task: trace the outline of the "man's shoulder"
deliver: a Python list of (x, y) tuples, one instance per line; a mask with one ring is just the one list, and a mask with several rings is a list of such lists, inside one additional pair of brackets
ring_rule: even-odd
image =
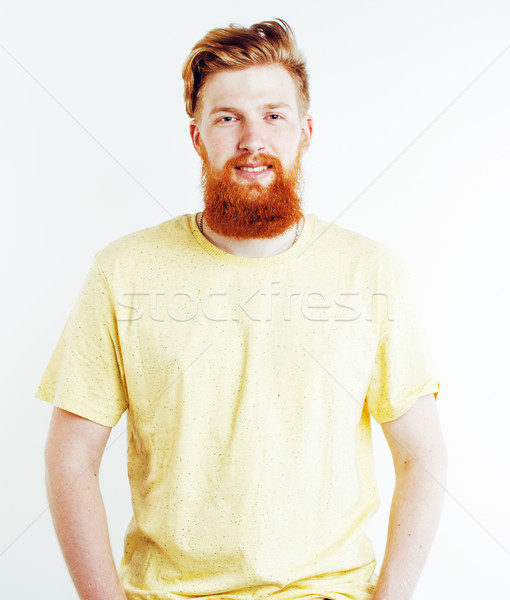
[(372, 266), (377, 269), (381, 268), (400, 271), (406, 265), (397, 253), (382, 242), (350, 229), (339, 225), (334, 222), (328, 222), (314, 214), (316, 223), (314, 237), (317, 241), (321, 240), (321, 250), (332, 253), (337, 256), (364, 267)]
[(190, 215), (182, 214), (171, 219), (160, 223), (156, 225), (131, 232), (112, 241), (95, 253), (95, 258), (104, 269), (120, 262), (126, 267), (130, 264), (136, 264), (140, 261), (146, 261), (158, 255), (163, 251), (168, 252), (176, 242), (179, 243), (179, 238), (186, 235), (186, 225)]

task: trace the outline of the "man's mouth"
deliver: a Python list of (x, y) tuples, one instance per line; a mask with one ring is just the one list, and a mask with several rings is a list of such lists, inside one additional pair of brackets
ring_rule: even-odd
[(236, 169), (246, 172), (260, 172), (268, 169), (271, 168), (271, 165), (266, 165), (264, 166), (260, 166), (254, 167), (244, 166), (236, 167)]

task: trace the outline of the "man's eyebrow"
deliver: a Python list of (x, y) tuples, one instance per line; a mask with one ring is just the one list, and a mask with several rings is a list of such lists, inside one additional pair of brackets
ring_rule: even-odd
[[(272, 110), (276, 109), (283, 108), (290, 110), (291, 108), (289, 104), (283, 102), (279, 103), (269, 103), (259, 106), (258, 110), (266, 109), (267, 110)], [(209, 116), (221, 112), (228, 112), (226, 113), (235, 112), (233, 113), (242, 112), (238, 108), (230, 106), (217, 106), (210, 111)]]

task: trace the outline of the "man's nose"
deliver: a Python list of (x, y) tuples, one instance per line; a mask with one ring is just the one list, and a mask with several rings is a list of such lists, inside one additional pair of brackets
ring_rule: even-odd
[(240, 129), (239, 149), (253, 154), (254, 153), (264, 151), (266, 147), (264, 136), (262, 129), (262, 124), (246, 120), (242, 125)]

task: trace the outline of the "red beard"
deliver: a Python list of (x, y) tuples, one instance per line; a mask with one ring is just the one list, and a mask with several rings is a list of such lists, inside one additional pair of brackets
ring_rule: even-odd
[[(281, 162), (278, 158), (269, 154), (258, 154), (252, 157), (238, 157), (228, 160), (220, 171), (212, 167), (202, 145), (202, 183), (205, 207), (203, 214), (208, 227), (215, 232), (226, 237), (241, 239), (272, 238), (279, 236), (298, 222), (304, 215), (301, 208), (300, 186), (302, 149), (300, 148), (294, 165), (287, 171), (283, 169)], [(256, 182), (236, 182), (233, 168), (246, 165), (250, 162), (257, 162), (270, 165), (274, 174), (271, 182), (266, 185)]]

